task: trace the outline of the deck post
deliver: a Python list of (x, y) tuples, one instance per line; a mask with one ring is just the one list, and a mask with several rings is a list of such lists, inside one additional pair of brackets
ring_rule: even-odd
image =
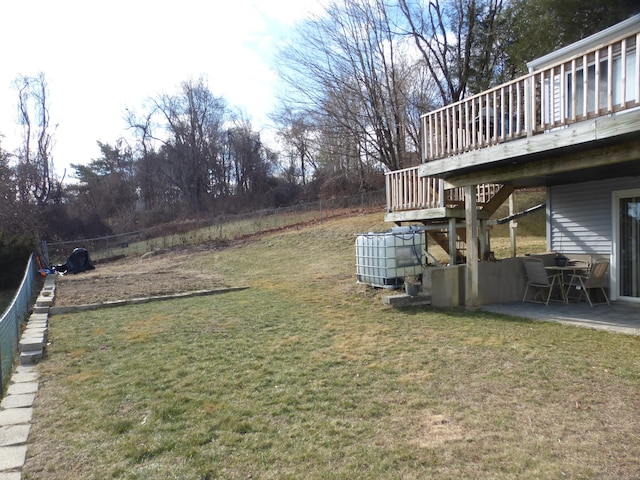
[(526, 137), (531, 137), (533, 130), (531, 114), (532, 108), (532, 93), (534, 80), (533, 79), (534, 76), (531, 71), (530, 74), (524, 81), (524, 126), (526, 133)]
[(483, 260), (487, 259), (490, 248), (490, 244), (488, 231), (487, 224), (487, 220), (481, 219), (479, 222), (479, 258)]
[(457, 264), (457, 254), (456, 241), (457, 237), (456, 226), (456, 217), (450, 217), (449, 220), (448, 232), (449, 246), (450, 259), (449, 264), (453, 266)]
[[(511, 251), (511, 257), (517, 257), (516, 232), (517, 222), (511, 219), (509, 222), (510, 243)], [(515, 200), (513, 192), (509, 197), (509, 215), (511, 216), (515, 214)]]
[(465, 198), (466, 247), (466, 265), (465, 288), (465, 307), (474, 307), (479, 305), (479, 267), (478, 244), (478, 230), (477, 203), (476, 199), (477, 191), (477, 185), (464, 186)]
[(386, 212), (390, 212), (392, 211), (391, 206), (392, 196), (391, 179), (391, 175), (385, 175), (385, 179), (386, 201)]

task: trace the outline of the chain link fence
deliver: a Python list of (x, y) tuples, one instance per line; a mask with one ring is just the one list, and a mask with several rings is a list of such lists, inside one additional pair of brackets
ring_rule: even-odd
[(285, 207), (261, 210), (244, 214), (226, 215), (174, 223), (117, 235), (60, 242), (41, 242), (42, 254), (50, 265), (62, 264), (75, 248), (81, 247), (89, 250), (92, 260), (97, 261), (109, 258), (193, 245), (216, 243), (222, 245), (231, 240), (295, 225), (322, 221), (355, 210), (368, 210), (379, 207), (382, 212), (386, 201), (385, 189), (344, 197), (336, 198)]
[(1, 386), (0, 393), (4, 392), (4, 387), (10, 378), (13, 370), (13, 365), (17, 351), (20, 332), (20, 324), (26, 321), (27, 315), (32, 304), (32, 300), (37, 278), (37, 267), (34, 255), (31, 255), (28, 263), (21, 283), (12, 301), (0, 318), (0, 374)]

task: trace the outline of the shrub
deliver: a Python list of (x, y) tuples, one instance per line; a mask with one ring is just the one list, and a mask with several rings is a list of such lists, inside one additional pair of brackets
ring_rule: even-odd
[(4, 232), (0, 232), (0, 290), (5, 290), (14, 289), (18, 287), (22, 279), (27, 262), (30, 255), (33, 250), (34, 244), (33, 238), (27, 237), (8, 237)]

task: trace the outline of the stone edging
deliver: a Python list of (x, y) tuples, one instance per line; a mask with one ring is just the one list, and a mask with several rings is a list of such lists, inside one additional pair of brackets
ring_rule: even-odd
[(166, 300), (195, 297), (196, 296), (202, 296), (239, 291), (249, 288), (245, 285), (240, 287), (231, 287), (218, 289), (202, 290), (174, 294), (144, 297), (122, 300), (111, 301), (99, 303), (68, 306), (51, 306), (48, 314), (53, 315), (70, 313), (116, 307), (130, 305), (142, 304), (162, 300)]

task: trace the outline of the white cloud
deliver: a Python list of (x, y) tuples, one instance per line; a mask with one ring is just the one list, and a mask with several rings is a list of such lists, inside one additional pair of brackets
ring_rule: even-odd
[(123, 119), (125, 108), (138, 109), (145, 99), (163, 93), (174, 93), (182, 81), (205, 76), (213, 94), (224, 97), (230, 105), (239, 107), (252, 116), (255, 128), (263, 128), (267, 113), (273, 106), (272, 92), (276, 79), (271, 66), (275, 45), (297, 21), (322, 8), (319, 0), (235, 0), (228, 2), (193, 0), (113, 0), (109, 2), (88, 2), (84, 0), (23, 0), (19, 2), (3, 2), (0, 6), (0, 44), (5, 45), (0, 73), (0, 133), (5, 135), (1, 145), (10, 151), (17, 146), (15, 127), (17, 94), (10, 84), (19, 75), (33, 75), (44, 71), (49, 86), (52, 123), (58, 123), (54, 160), (59, 170), (73, 163), (86, 163), (100, 154), (95, 141), (114, 142), (125, 130)]

